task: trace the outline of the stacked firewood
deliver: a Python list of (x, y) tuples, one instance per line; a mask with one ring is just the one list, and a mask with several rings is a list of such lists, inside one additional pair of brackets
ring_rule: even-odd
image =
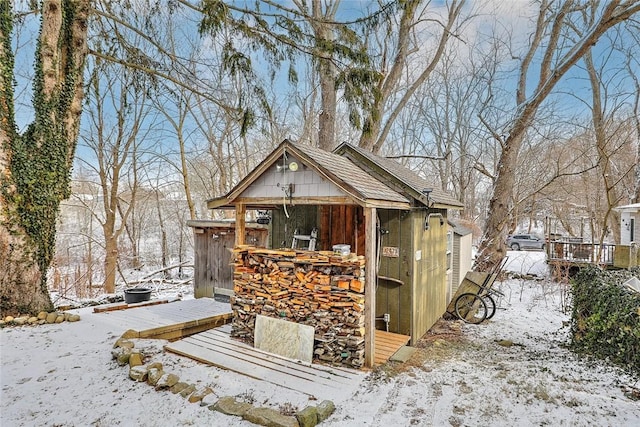
[(233, 312), (232, 336), (253, 342), (256, 314), (279, 318), (315, 327), (314, 357), (323, 361), (359, 368), (364, 364), (364, 258), (353, 254), (344, 256), (324, 251), (316, 252), (296, 250), (271, 250), (246, 246), (235, 248), (234, 277), (234, 296), (231, 300)]

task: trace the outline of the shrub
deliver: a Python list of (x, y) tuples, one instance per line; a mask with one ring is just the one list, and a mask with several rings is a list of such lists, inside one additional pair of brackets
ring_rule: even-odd
[(572, 289), (573, 302), (572, 325), (572, 348), (579, 353), (586, 353), (611, 362), (640, 375), (640, 293), (634, 292), (623, 286), (623, 282), (633, 276), (640, 277), (640, 269), (617, 271), (604, 271), (594, 266), (590, 266), (580, 270), (574, 279)]

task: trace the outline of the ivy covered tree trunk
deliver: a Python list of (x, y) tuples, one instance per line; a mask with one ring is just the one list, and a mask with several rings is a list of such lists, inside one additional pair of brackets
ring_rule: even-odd
[(0, 171), (2, 178), (0, 197), (0, 314), (32, 313), (52, 308), (47, 286), (47, 270), (54, 255), (55, 231), (60, 202), (68, 197), (70, 174), (78, 136), (83, 94), (83, 69), (87, 51), (87, 35), (89, 0), (45, 0), (42, 4), (40, 33), (35, 55), (35, 75), (33, 85), (34, 120), (22, 135), (18, 134), (15, 122), (13, 84), (14, 79), (13, 56), (11, 48), (12, 12), (10, 1), (0, 0), (0, 62), (2, 69), (0, 80)]

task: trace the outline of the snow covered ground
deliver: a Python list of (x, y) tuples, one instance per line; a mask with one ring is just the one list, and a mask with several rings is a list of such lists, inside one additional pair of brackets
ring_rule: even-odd
[[(538, 426), (640, 426), (640, 403), (625, 396), (626, 387), (640, 387), (639, 381), (603, 363), (580, 359), (564, 347), (568, 342), (568, 316), (560, 311), (563, 300), (561, 287), (545, 277), (544, 252), (510, 252), (507, 270), (540, 275), (540, 280), (511, 279), (497, 284), (506, 295), (500, 302), (500, 309), (492, 320), (479, 325), (464, 325), (459, 322), (443, 322), (422, 340), (416, 353), (406, 364), (391, 363), (368, 374), (355, 395), (336, 401), (337, 411), (322, 425), (335, 426)], [(183, 426), (244, 426), (253, 425), (235, 417), (229, 417), (185, 401), (182, 397), (166, 392), (157, 392), (150, 386), (128, 380), (125, 368), (118, 367), (111, 359), (111, 347), (121, 332), (111, 330), (110, 325), (89, 309), (81, 309), (81, 322), (38, 326), (5, 328), (1, 330), (0, 426)], [(234, 395), (263, 406), (301, 408), (314, 403), (305, 395), (214, 368), (162, 351), (163, 340), (140, 340), (136, 343), (182, 379), (213, 387), (217, 396)]]

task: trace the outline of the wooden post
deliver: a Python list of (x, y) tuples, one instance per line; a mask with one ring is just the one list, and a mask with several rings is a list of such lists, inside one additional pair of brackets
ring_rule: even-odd
[(245, 226), (246, 210), (246, 206), (242, 204), (238, 204), (235, 209), (236, 213), (235, 224), (235, 246), (243, 245), (245, 242)]
[(377, 273), (376, 268), (376, 234), (376, 208), (372, 208), (364, 207), (365, 227), (365, 258), (366, 262), (365, 269), (365, 302), (364, 315), (365, 337), (365, 366), (371, 368), (374, 366), (375, 354), (375, 311), (376, 303), (375, 298)]
[(214, 285), (213, 281), (209, 279), (208, 269), (211, 268), (210, 261), (208, 258), (210, 251), (209, 245), (213, 243), (210, 230), (208, 229), (194, 227), (194, 245), (195, 249), (194, 264), (194, 297), (197, 298), (205, 297), (214, 298)]

